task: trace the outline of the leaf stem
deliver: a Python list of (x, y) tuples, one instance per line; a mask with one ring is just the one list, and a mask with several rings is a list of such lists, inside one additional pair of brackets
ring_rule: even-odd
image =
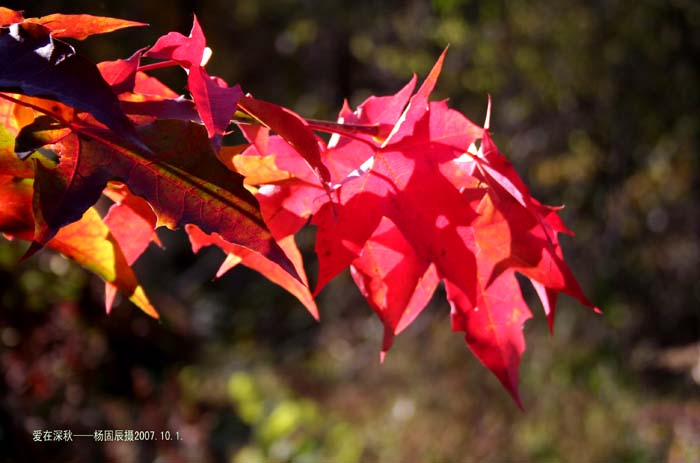
[(339, 133), (364, 134), (374, 136), (378, 136), (380, 132), (380, 126), (377, 124), (370, 125), (362, 124), (350, 124), (330, 121), (311, 119), (306, 119), (306, 121), (312, 130), (314, 130), (331, 133)]
[(176, 66), (180, 64), (173, 60), (166, 60), (168, 61), (163, 61), (139, 66), (137, 70), (141, 72), (145, 72), (158, 69)]
[[(379, 136), (382, 128), (379, 124), (372, 125), (358, 124), (349, 124), (331, 121), (311, 119), (304, 119), (307, 123), (310, 129), (317, 131), (329, 133), (337, 133), (343, 135), (351, 135), (364, 134), (372, 136)], [(262, 125), (260, 121), (241, 111), (237, 111), (231, 121), (238, 124)]]

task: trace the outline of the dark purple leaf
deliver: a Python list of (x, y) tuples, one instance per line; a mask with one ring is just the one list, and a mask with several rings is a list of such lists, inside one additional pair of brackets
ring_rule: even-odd
[(68, 105), (89, 113), (115, 133), (142, 149), (147, 149), (138, 138), (132, 125), (121, 109), (119, 101), (94, 64), (76, 53), (73, 47), (66, 43), (52, 38), (47, 28), (36, 24), (22, 23), (0, 28), (0, 91), (4, 91), (54, 99)]

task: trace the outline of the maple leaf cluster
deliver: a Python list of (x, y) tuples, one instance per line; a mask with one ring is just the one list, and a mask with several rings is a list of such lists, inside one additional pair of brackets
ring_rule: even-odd
[[(131, 267), (151, 242), (159, 244), (155, 230), (161, 226), (186, 229), (194, 251), (214, 244), (227, 254), (217, 276), (242, 263), (293, 294), (316, 319), (319, 315), (314, 297), (338, 274), (348, 267), (355, 283), (383, 324), (382, 361), (396, 336), (423, 311), (442, 281), (451, 310), (452, 330), (463, 332), (467, 345), (521, 405), (517, 389), (519, 361), (524, 350), (523, 324), (531, 316), (515, 274), (520, 273), (534, 285), (552, 328), (558, 294), (565, 293), (594, 309), (565, 263), (557, 234), (570, 233), (554, 209), (537, 201), (489, 136), (489, 115), (483, 128), (441, 101), (429, 101), (442, 67), (444, 52), (418, 89), (416, 76), (393, 96), (370, 97), (353, 111), (345, 102), (336, 122), (310, 121), (288, 109), (256, 98), (205, 71), (211, 52), (196, 17), (189, 37), (173, 31), (127, 59), (92, 64), (61, 38), (81, 40), (91, 35), (144, 24), (112, 18), (60, 14), (28, 19), (18, 12), (0, 7), (0, 230), (6, 237), (31, 241), (26, 258), (43, 247), (53, 248), (100, 276), (106, 283), (106, 308), (108, 313), (118, 290), (152, 317), (159, 317)], [(316, 229), (318, 280), (311, 291), (295, 236), (309, 221)], [(186, 71), (189, 97), (179, 95), (147, 72), (167, 66), (179, 66)], [(235, 123), (248, 141), (242, 146), (225, 146), (222, 139)], [(103, 218), (93, 206), (103, 195), (114, 202)], [(327, 142), (315, 132), (331, 133)]]

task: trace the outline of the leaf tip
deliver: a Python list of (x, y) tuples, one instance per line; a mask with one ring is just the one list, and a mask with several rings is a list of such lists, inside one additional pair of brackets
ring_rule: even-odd
[(20, 258), (18, 262), (19, 263), (20, 263), (24, 262), (30, 258), (44, 247), (43, 244), (40, 243), (36, 241), (32, 241), (32, 242), (26, 252)]
[(111, 312), (115, 300), (117, 289), (117, 287), (113, 284), (109, 282), (105, 282), (105, 311), (108, 316)]
[(309, 306), (310, 305), (305, 305), (309, 313), (313, 318), (316, 322), (320, 322), (320, 315), (318, 311), (318, 309), (314, 303), (313, 305)]
[(489, 93), (488, 98), (488, 99), (486, 115), (484, 125), (484, 129), (489, 131), (490, 127), (491, 110), (492, 102), (491, 96)]
[(393, 344), (395, 333), (394, 328), (388, 323), (384, 322), (384, 329), (382, 345), (382, 349), (380, 353), (380, 363), (383, 364), (387, 354)]
[(158, 320), (160, 320), (160, 315), (156, 310), (147, 300), (145, 304), (139, 304), (138, 307), (145, 313), (152, 318)]

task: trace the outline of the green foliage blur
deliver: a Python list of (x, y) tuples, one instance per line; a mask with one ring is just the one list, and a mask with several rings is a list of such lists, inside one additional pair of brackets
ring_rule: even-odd
[[(370, 94), (394, 93), (413, 73), (424, 76), (445, 45), (450, 47), (436, 94), (479, 123), (484, 118), (488, 94), (493, 98), (492, 128), (497, 143), (542, 202), (565, 205), (564, 220), (578, 235), (563, 242), (565, 254), (586, 292), (606, 313), (600, 317), (569, 299), (561, 300), (553, 337), (537, 304), (525, 329), (528, 346), (521, 369), (521, 393), (527, 412), (521, 413), (493, 377), (471, 356), (460, 335), (449, 331), (449, 310), (442, 293), (398, 340), (382, 366), (378, 361), (382, 329), (346, 273), (320, 295), (321, 323), (317, 325), (293, 298), (252, 272), (237, 268), (215, 282), (211, 280), (223, 256), (212, 248), (192, 257), (183, 233), (163, 233), (166, 250), (150, 249), (135, 269), (163, 316), (155, 323), (123, 300), (108, 317), (103, 312), (102, 283), (48, 250), (19, 265), (23, 244), (0, 240), (0, 461), (336, 462), (700, 461), (700, 65), (700, 3), (689, 0), (661, 2), (624, 0), (508, 1), (433, 0), (336, 2), (277, 0), (86, 1), (3, 2), (34, 17), (55, 12), (105, 15), (150, 22), (151, 28), (117, 32), (76, 45), (94, 61), (123, 58), (170, 30), (188, 31), (195, 11), (214, 52), (209, 70), (261, 98), (291, 107), (307, 117), (333, 119), (345, 97), (355, 106)], [(127, 443), (78, 438), (72, 443), (32, 443), (32, 431), (59, 429), (88, 434), (109, 428), (179, 432), (183, 440)], [(300, 236), (313, 278), (312, 229)], [(182, 76), (167, 70), (158, 75), (178, 90), (185, 84)]]

